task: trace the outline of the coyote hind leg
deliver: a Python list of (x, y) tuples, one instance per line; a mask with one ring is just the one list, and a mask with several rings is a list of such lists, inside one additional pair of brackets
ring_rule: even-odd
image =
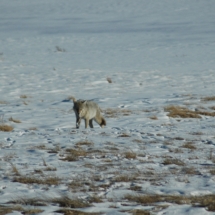
[(93, 128), (93, 119), (91, 119), (90, 121), (89, 119), (89, 124), (90, 128)]

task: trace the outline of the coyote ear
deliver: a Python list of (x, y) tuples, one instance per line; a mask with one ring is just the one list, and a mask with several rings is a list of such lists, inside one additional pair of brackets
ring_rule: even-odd
[(83, 99), (82, 104), (86, 104), (86, 102), (88, 101), (84, 100)]

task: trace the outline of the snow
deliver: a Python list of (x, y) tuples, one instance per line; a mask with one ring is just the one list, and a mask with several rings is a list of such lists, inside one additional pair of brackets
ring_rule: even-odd
[[(87, 212), (102, 212), (106, 214), (126, 214), (136, 209), (144, 209), (157, 214), (215, 214), (204, 207), (195, 207), (190, 204), (172, 204), (155, 212), (156, 206), (150, 206), (128, 201), (123, 197), (127, 194), (150, 194), (196, 196), (215, 194), (215, 175), (211, 173), (215, 166), (215, 152), (214, 117), (204, 116), (200, 119), (186, 118), (170, 118), (164, 108), (169, 105), (185, 106), (191, 110), (200, 109), (211, 111), (215, 105), (215, 101), (202, 101), (204, 97), (214, 96), (215, 72), (214, 52), (215, 48), (214, 12), (215, 2), (211, 0), (205, 1), (183, 0), (179, 1), (113, 0), (82, 0), (76, 1), (38, 0), (33, 2), (26, 0), (0, 0), (0, 115), (1, 122), (13, 126), (14, 130), (10, 132), (0, 132), (0, 203), (6, 205), (14, 199), (40, 197), (45, 199), (66, 195), (86, 200), (93, 195), (99, 196), (104, 201), (85, 208), (77, 209)], [(94, 123), (94, 129), (84, 129), (83, 121), (79, 130), (75, 129), (75, 115), (72, 109), (73, 103), (67, 98), (72, 95), (79, 99), (92, 99), (99, 104), (107, 121), (107, 127), (102, 129)], [(13, 181), (16, 175), (13, 171), (13, 164), (22, 176), (33, 176), (38, 178), (57, 177), (61, 179), (58, 185), (25, 184)], [(72, 162), (62, 161), (66, 156), (66, 149), (77, 148), (77, 143), (84, 140), (92, 141), (92, 145), (80, 147), (89, 153)], [(51, 203), (39, 208), (45, 210), (40, 214), (57, 214), (58, 205)], [(166, 158), (182, 160), (184, 165), (163, 165)], [(127, 181), (115, 181), (117, 175), (125, 175), (132, 178)], [(69, 183), (81, 181), (82, 185), (75, 190), (69, 187)], [(124, 157), (126, 152), (136, 153), (137, 157), (132, 159)], [(110, 109), (118, 111), (113, 117), (109, 117), (105, 110)], [(188, 142), (192, 142), (196, 149), (192, 150), (182, 146)], [(10, 117), (19, 119), (21, 123), (9, 121)], [(192, 168), (197, 172), (190, 174), (185, 168)], [(140, 187), (139, 191), (131, 190), (132, 185)], [(46, 167), (51, 167), (56, 170), (46, 171)], [(96, 187), (94, 192), (90, 187), (93, 183)], [(107, 78), (111, 79), (113, 83), (108, 83)], [(10, 214), (22, 214), (16, 211)], [(136, 179), (131, 177), (137, 175)]]

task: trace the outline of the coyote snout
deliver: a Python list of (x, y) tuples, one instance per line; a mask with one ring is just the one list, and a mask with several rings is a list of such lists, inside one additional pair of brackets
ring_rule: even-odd
[(94, 120), (102, 127), (106, 126), (106, 121), (102, 115), (99, 107), (95, 102), (86, 100), (77, 100), (73, 97), (72, 97), (74, 105), (73, 108), (74, 111), (76, 116), (76, 128), (78, 128), (80, 127), (81, 119), (84, 119), (85, 121), (85, 128), (88, 128), (88, 124), (92, 129), (93, 127), (93, 120)]

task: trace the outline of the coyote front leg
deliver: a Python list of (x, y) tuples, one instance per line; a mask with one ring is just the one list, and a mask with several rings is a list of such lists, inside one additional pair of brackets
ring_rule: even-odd
[(85, 119), (85, 128), (88, 128), (89, 124), (89, 119)]
[(82, 118), (78, 117), (76, 119), (76, 128), (78, 129), (80, 127), (81, 119)]

